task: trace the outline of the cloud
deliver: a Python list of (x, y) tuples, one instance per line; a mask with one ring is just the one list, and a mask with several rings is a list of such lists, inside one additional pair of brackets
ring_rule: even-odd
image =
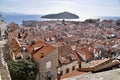
[[(11, 12), (25, 13), (30, 14), (42, 14), (57, 13), (65, 11), (68, 11), (79, 15), (80, 13), (80, 16), (84, 16), (101, 15), (109, 15), (111, 14), (115, 15), (119, 13), (120, 13), (120, 11), (119, 4), (120, 0), (94, 0), (93, 1), (89, 0), (0, 0), (1, 1), (2, 1), (2, 6), (0, 3), (0, 11)], [(109, 1), (109, 3), (107, 2)]]

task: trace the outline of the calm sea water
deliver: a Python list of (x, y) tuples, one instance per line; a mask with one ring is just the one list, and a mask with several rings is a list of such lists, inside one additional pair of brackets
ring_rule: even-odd
[(22, 24), (22, 21), (30, 20), (34, 20), (41, 21), (42, 20), (40, 15), (7, 15), (3, 17), (5, 18), (4, 19), (6, 22), (8, 24), (12, 22), (14, 22), (18, 24)]
[(101, 19), (99, 20), (120, 20), (120, 16), (114, 16), (112, 17), (106, 16), (102, 17), (97, 17)]
[[(22, 23), (22, 21), (31, 20), (44, 21), (46, 19), (41, 19), (41, 15), (5, 15), (3, 18), (6, 22), (8, 25), (10, 22), (14, 22), (21, 25)], [(112, 19), (113, 20), (118, 20), (119, 19), (120, 21), (120, 17), (98, 17), (96, 17), (101, 19), (99, 20), (105, 20), (103, 19), (110, 20)], [(81, 19), (82, 18), (78, 19), (81, 20)]]

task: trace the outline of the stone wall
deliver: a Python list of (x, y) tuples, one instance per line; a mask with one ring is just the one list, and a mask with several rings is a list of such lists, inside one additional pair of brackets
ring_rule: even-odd
[(27, 20), (29, 21), (22, 21), (22, 25), (28, 27), (35, 27), (37, 22), (38, 21), (31, 20)]
[(5, 35), (5, 31), (7, 30), (5, 22), (0, 20), (0, 38), (4, 37), (2, 36)]
[(57, 74), (58, 60), (58, 50), (56, 49), (50, 53), (39, 61), (39, 70), (37, 78), (37, 80), (47, 80), (47, 72), (49, 72), (50, 70), (51, 76), (51, 80), (57, 80)]
[(4, 59), (4, 54), (1, 48), (0, 50), (0, 74), (2, 79), (5, 80), (11, 80), (11, 78), (8, 68), (8, 66)]
[[(66, 74), (67, 73), (66, 70), (69, 69), (69, 72), (73, 72), (72, 71), (77, 69), (78, 67), (79, 69), (79, 64), (77, 60), (72, 62), (71, 63), (62, 65), (63, 66), (58, 67), (58, 73), (61, 73), (62, 71), (62, 75), (61, 76)], [(73, 68), (74, 66), (74, 70)]]

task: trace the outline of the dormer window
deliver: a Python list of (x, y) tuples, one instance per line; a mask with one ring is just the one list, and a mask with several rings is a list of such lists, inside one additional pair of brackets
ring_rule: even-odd
[(55, 39), (53, 36), (51, 39), (50, 37), (51, 41), (52, 41), (56, 40)]
[(38, 46), (40, 47), (35, 47), (34, 50), (35, 51), (42, 49), (44, 46)]
[(27, 49), (25, 47), (21, 47), (21, 52), (27, 52)]
[(66, 54), (66, 58), (70, 58), (70, 55), (68, 54)]
[(49, 37), (48, 39), (47, 37), (46, 41), (50, 41)]

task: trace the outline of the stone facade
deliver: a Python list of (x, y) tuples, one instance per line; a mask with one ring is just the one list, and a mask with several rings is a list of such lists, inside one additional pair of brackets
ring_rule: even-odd
[[(56, 49), (50, 53), (46, 56), (44, 58), (40, 59), (39, 64), (39, 70), (37, 80), (53, 80), (57, 80), (57, 74), (58, 60), (58, 50)], [(50, 79), (50, 78), (51, 78), (52, 79)]]
[(63, 66), (59, 66), (58, 57), (58, 49), (56, 49), (50, 53), (46, 56), (44, 58), (40, 59), (39, 64), (39, 71), (37, 77), (37, 79), (35, 80), (59, 80), (60, 76), (62, 76), (77, 69), (81, 67), (81, 65), (77, 60), (71, 61), (73, 62), (66, 64), (61, 65)]
[(68, 73), (73, 71), (74, 70), (78, 69), (80, 66), (80, 62), (79, 64), (77, 60), (76, 60), (72, 62), (71, 63), (62, 65), (63, 66), (58, 67), (58, 73), (62, 76)]
[(0, 20), (0, 39), (2, 39), (5, 35), (5, 31), (7, 30), (5, 22), (2, 20)]

